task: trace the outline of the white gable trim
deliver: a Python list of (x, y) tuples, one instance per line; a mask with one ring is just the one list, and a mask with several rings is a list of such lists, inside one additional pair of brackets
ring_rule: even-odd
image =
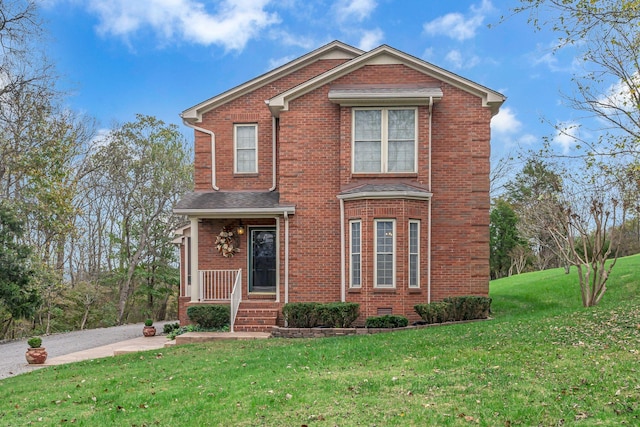
[(401, 64), (458, 88), (481, 98), (485, 107), (491, 108), (493, 115), (497, 114), (499, 107), (507, 99), (504, 95), (429, 63), (385, 45), (361, 55), (276, 96), (266, 101), (273, 115), (277, 117), (281, 111), (287, 111), (289, 107), (289, 102), (362, 67), (366, 65)]
[(348, 45), (339, 41), (335, 41), (302, 56), (269, 72), (236, 87), (185, 110), (181, 114), (182, 118), (192, 123), (201, 122), (204, 113), (220, 106), (286, 75), (290, 74), (319, 60), (330, 59), (343, 59), (350, 60), (364, 53), (364, 51)]

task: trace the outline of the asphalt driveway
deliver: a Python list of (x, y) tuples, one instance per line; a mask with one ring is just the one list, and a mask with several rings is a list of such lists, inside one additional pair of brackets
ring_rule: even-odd
[[(143, 323), (71, 332), (43, 336), (43, 344), (48, 354), (48, 358), (52, 358), (128, 340), (142, 336)], [(27, 339), (0, 343), (0, 379), (5, 378), (27, 372), (33, 369), (27, 366), (25, 358), (25, 353), (28, 347)], [(163, 329), (163, 325), (169, 322), (154, 322), (159, 334)]]

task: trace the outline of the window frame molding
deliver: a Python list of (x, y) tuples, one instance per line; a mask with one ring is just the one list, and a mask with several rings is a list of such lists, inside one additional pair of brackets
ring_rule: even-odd
[[(374, 277), (373, 284), (374, 289), (396, 289), (397, 287), (396, 277), (397, 269), (397, 238), (396, 240), (397, 232), (397, 220), (394, 218), (374, 218), (373, 237), (373, 273)], [(378, 223), (391, 222), (392, 224), (392, 269), (392, 286), (386, 285), (380, 286), (378, 283)]]
[[(362, 219), (355, 219), (353, 220), (349, 220), (349, 289), (362, 289), (362, 241)], [(358, 273), (359, 277), (359, 284), (354, 285), (354, 268), (353, 257), (357, 254), (353, 252), (353, 225), (357, 223), (359, 227), (358, 231), (359, 237), (359, 252), (357, 252), (358, 259), (359, 263)]]
[[(407, 251), (408, 255), (407, 264), (408, 269), (407, 284), (408, 289), (421, 289), (420, 276), (420, 272), (421, 244), (420, 238), (421, 230), (421, 220), (415, 219), (410, 219), (407, 226), (408, 244)], [(413, 253), (411, 251), (411, 225), (416, 223), (417, 229), (417, 252)], [(416, 284), (412, 286), (411, 281), (411, 265), (412, 267), (411, 256), (416, 254)]]
[[(233, 142), (234, 146), (233, 150), (234, 160), (234, 174), (240, 174), (244, 175), (249, 174), (257, 174), (258, 172), (258, 123), (233, 123)], [(237, 141), (237, 131), (239, 127), (254, 127), (254, 139), (255, 163), (253, 171), (238, 171), (238, 152), (239, 151)], [(244, 150), (249, 150), (247, 149), (241, 149)]]
[[(418, 145), (419, 137), (418, 130), (419, 106), (381, 106), (377, 107), (351, 107), (351, 173), (355, 175), (361, 175), (374, 174), (383, 175), (406, 174), (416, 174), (418, 171)], [(410, 110), (414, 111), (414, 159), (413, 170), (409, 171), (389, 171), (388, 146), (389, 148), (388, 121), (388, 112), (391, 110)], [(380, 160), (380, 171), (355, 171), (356, 155), (355, 151), (356, 143), (355, 133), (356, 131), (356, 111), (381, 111), (381, 136), (380, 145), (381, 153)]]

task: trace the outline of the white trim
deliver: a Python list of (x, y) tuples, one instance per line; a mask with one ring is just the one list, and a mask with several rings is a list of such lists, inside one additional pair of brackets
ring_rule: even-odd
[[(215, 155), (216, 143), (215, 134), (213, 131), (196, 126), (190, 123), (183, 118), (183, 124), (192, 129), (210, 135), (211, 159), (211, 186), (213, 190), (218, 191), (221, 189), (216, 185), (216, 159)], [(194, 136), (194, 146), (195, 144), (195, 134)]]
[(428, 210), (427, 237), (428, 241), (427, 248), (427, 303), (431, 303), (431, 265), (432, 243), (432, 203), (430, 198), (428, 204)]
[(272, 116), (272, 186), (267, 190), (271, 192), (277, 188), (277, 179), (276, 175), (277, 171), (277, 158), (276, 147), (277, 133), (277, 129), (278, 120)]
[(340, 229), (341, 237), (340, 242), (341, 266), (341, 302), (346, 302), (346, 260), (345, 237), (345, 213), (344, 200), (339, 198), (340, 214)]
[[(407, 173), (414, 174), (418, 172), (418, 143), (419, 139), (418, 128), (418, 107), (386, 107), (380, 106), (378, 107), (352, 108), (351, 121), (352, 121), (351, 132), (351, 173), (355, 175), (360, 174), (398, 174)], [(388, 157), (389, 147), (389, 111), (398, 111), (401, 110), (410, 110), (414, 112), (414, 137), (413, 141), (414, 155), (414, 162), (412, 170), (408, 171), (389, 171), (389, 161)], [(355, 138), (356, 126), (356, 111), (380, 111), (381, 126), (380, 145), (380, 171), (355, 171), (355, 164), (356, 160), (355, 149), (356, 142)]]
[[(258, 123), (234, 123), (233, 127), (234, 161), (234, 174), (253, 174), (258, 173)], [(237, 130), (241, 127), (253, 127), (254, 133), (254, 145), (253, 149), (255, 152), (255, 162), (253, 170), (249, 171), (238, 171), (238, 157), (237, 134)], [(242, 149), (248, 151), (251, 149)]]
[(238, 218), (260, 218), (266, 216), (273, 216), (285, 213), (290, 214), (295, 214), (295, 206), (288, 207), (271, 208), (244, 208), (212, 209), (174, 209), (173, 212), (179, 215), (197, 215), (202, 218), (225, 218), (229, 215), (234, 215)]
[(198, 266), (199, 255), (198, 248), (198, 240), (199, 232), (198, 228), (199, 222), (199, 217), (190, 217), (191, 227), (191, 248), (192, 246), (191, 255), (191, 278), (192, 276), (191, 285), (191, 302), (195, 302), (200, 301), (201, 287), (198, 271), (199, 271)]
[[(396, 256), (397, 252), (396, 243), (397, 239), (396, 238), (397, 234), (396, 227), (396, 219), (386, 218), (379, 218), (374, 220), (374, 226), (373, 228), (374, 238), (373, 254), (374, 258), (373, 263), (374, 283), (373, 281), (374, 288), (381, 289), (396, 289)], [(377, 260), (378, 256), (377, 237), (377, 224), (383, 222), (392, 222), (392, 228), (393, 239), (392, 246), (392, 277), (393, 281), (392, 286), (378, 286), (378, 264)]]
[[(362, 288), (362, 224), (362, 220), (358, 219), (354, 220), (349, 220), (349, 255), (348, 259), (349, 265), (349, 289), (358, 289)], [(359, 227), (359, 251), (357, 254), (359, 258), (359, 278), (360, 282), (358, 285), (354, 285), (353, 280), (353, 258), (354, 254), (353, 249), (353, 225), (358, 223)]]
[(367, 65), (378, 64), (401, 64), (472, 94), (481, 98), (483, 106), (491, 109), (493, 115), (497, 114), (500, 106), (506, 99), (504, 95), (444, 69), (386, 45), (382, 45), (334, 68), (282, 93), (268, 100), (268, 105), (273, 115), (278, 116), (281, 111), (287, 111), (291, 101), (358, 69)]
[(305, 67), (319, 60), (328, 59), (332, 60), (337, 59), (341, 59), (350, 60), (364, 53), (364, 51), (338, 41), (333, 41), (292, 61), (238, 86), (200, 103), (182, 112), (181, 117), (191, 122), (201, 122), (203, 114), (217, 107), (240, 97), (246, 94)]
[[(408, 220), (407, 232), (408, 234), (408, 263), (407, 261), (408, 266), (407, 287), (410, 289), (420, 289), (420, 275), (421, 243), (421, 220)], [(411, 225), (416, 223), (417, 227), (417, 253), (411, 253)], [(417, 282), (415, 286), (411, 285), (411, 255), (417, 255), (416, 260), (416, 280)]]

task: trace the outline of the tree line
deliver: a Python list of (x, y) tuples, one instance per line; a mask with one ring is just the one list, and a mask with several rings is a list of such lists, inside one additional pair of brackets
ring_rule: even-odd
[(175, 249), (171, 244), (171, 232), (182, 220), (172, 214), (172, 207), (180, 195), (192, 188), (192, 156), (185, 139), (175, 125), (165, 123), (152, 116), (139, 114), (132, 121), (98, 132), (92, 119), (69, 110), (64, 106), (65, 94), (56, 90), (55, 68), (44, 55), (42, 24), (39, 20), (36, 1), (27, 0), (0, 0), (0, 205), (0, 340), (35, 333), (42, 333), (106, 326), (141, 320), (147, 317), (162, 319), (175, 317), (179, 275)]

